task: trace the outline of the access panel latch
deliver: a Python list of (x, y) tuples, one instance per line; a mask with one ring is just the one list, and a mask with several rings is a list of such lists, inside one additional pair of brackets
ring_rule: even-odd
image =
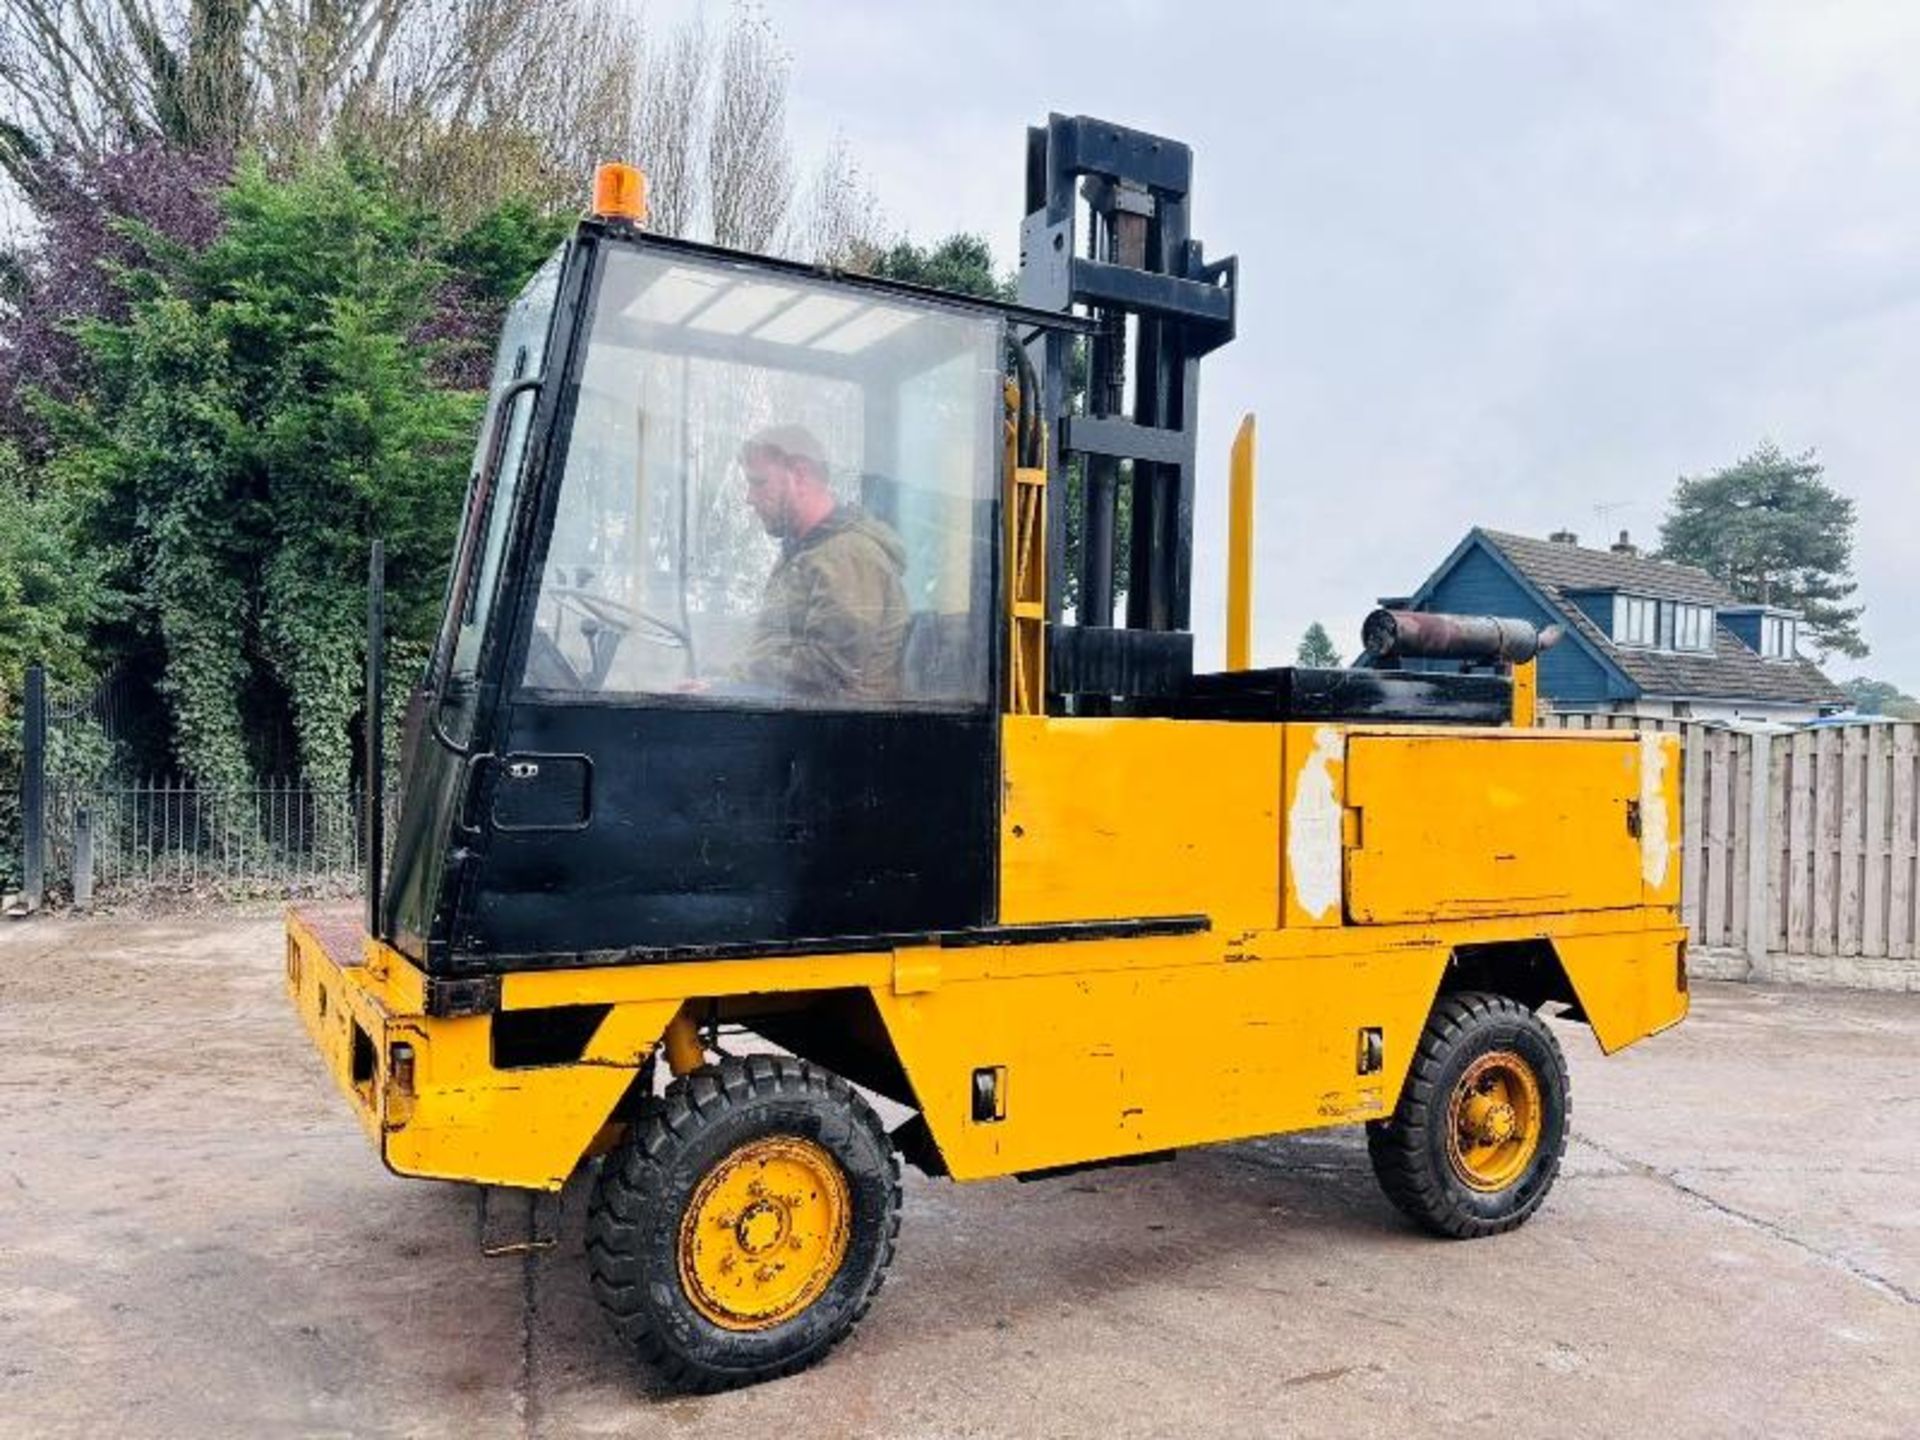
[(592, 762), (585, 754), (515, 754), (500, 756), (490, 812), (493, 827), (509, 831), (584, 829), (592, 817)]

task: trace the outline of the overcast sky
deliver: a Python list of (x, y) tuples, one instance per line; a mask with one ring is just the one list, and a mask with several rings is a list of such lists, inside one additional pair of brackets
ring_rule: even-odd
[[(1008, 266), (1016, 259), (1025, 127), (1054, 110), (1095, 115), (1190, 142), (1196, 154), (1195, 232), (1212, 254), (1241, 257), (1240, 339), (1204, 363), (1195, 608), (1203, 658), (1220, 651), (1225, 453), (1239, 414), (1255, 410), (1261, 427), (1256, 658), (1281, 662), (1316, 617), (1348, 651), (1374, 598), (1414, 588), (1473, 523), (1542, 535), (1562, 525), (1597, 543), (1623, 527), (1652, 542), (1675, 476), (1718, 468), (1770, 437), (1789, 450), (1817, 447), (1831, 481), (1860, 506), (1857, 565), (1872, 656), (1858, 668), (1920, 691), (1920, 503), (1913, 480), (1920, 425), (1920, 4), (1353, 4), (965, 3), (769, 0), (767, 11), (793, 56), (792, 122), (803, 149), (844, 137), (896, 228), (924, 241), (960, 228), (986, 234)], [(695, 7), (669, 0), (648, 8), (663, 20)]]

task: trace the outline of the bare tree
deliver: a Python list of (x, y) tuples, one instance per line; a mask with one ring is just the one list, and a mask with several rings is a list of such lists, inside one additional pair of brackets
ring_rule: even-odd
[(637, 161), (648, 174), (651, 184), (650, 224), (663, 233), (679, 237), (692, 237), (699, 222), (701, 185), (699, 178), (713, 49), (703, 20), (697, 15), (677, 29), (651, 52), (641, 93), (634, 153)]
[(760, 252), (773, 248), (787, 219), (792, 187), (785, 107), (789, 62), (766, 20), (754, 10), (739, 9), (721, 44), (716, 77), (714, 107), (707, 145), (707, 189), (712, 240), (719, 245)]
[(716, 33), (697, 16), (657, 35), (647, 34), (618, 0), (0, 0), (0, 169), (32, 206), (49, 162), (95, 159), (155, 141), (187, 151), (222, 153), (249, 146), (273, 164), (288, 164), (320, 145), (346, 143), (383, 163), (405, 187), (453, 213), (483, 208), (514, 195), (560, 211), (578, 204), (595, 161), (631, 156), (650, 173), (653, 227), (738, 248), (832, 258), (850, 252), (873, 209), (871, 195), (842, 145), (833, 149), (797, 202), (786, 107), (790, 63), (765, 15), (751, 3), (738, 3)]
[[(454, 150), (514, 172), (514, 158), (537, 151), (556, 162), (581, 143), (616, 144), (629, 140), (640, 81), (638, 31), (604, 0), (0, 0), (0, 165), (24, 188), (32, 185), (31, 167), (51, 157), (93, 158), (156, 139), (190, 151), (251, 144), (272, 159), (289, 159), (329, 140), (351, 139), (383, 158), (431, 172)], [(504, 142), (490, 154), (467, 143), (476, 135)]]
[(637, 97), (644, 89), (646, 55), (641, 32), (611, 5), (587, 0), (550, 0), (524, 7), (488, 0), (487, 26), (477, 26), (458, 49), (481, 62), (440, 89), (437, 74), (451, 62), (441, 54), (410, 57), (405, 75), (419, 73), (424, 83), (364, 96), (351, 115), (350, 133), (384, 137), (371, 147), (412, 191), (434, 197), (436, 205), (456, 213), (518, 195), (559, 211), (578, 205), (594, 162), (631, 152)]
[(632, 152), (650, 180), (650, 227), (667, 234), (837, 264), (877, 242), (881, 231), (877, 200), (843, 140), (837, 141), (817, 166), (803, 194), (796, 197), (790, 146), (786, 136), (786, 100), (790, 63), (765, 17), (749, 3), (735, 7), (719, 42), (697, 15), (650, 44), (646, 55)]
[[(39, 181), (35, 167), (52, 153), (66, 149), (91, 154), (135, 143), (161, 132), (161, 115), (178, 115), (178, 106), (155, 94), (156, 87), (181, 68), (173, 59), (169, 37), (139, 5), (70, 4), (63, 0), (5, 0), (0, 6), (0, 96), (6, 104), (0, 123), (0, 166), (32, 197)], [(153, 73), (152, 60), (163, 53), (168, 59), (160, 77)]]
[(866, 258), (883, 248), (885, 229), (881, 208), (869, 181), (852, 158), (844, 139), (839, 139), (816, 168), (799, 216), (790, 249), (796, 257), (848, 269), (865, 268)]

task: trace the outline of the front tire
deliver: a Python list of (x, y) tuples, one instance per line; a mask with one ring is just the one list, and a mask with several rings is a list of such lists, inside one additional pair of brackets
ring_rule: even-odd
[(676, 1081), (638, 1117), (630, 1138), (605, 1160), (590, 1203), (587, 1246), (592, 1289), (616, 1330), (644, 1361), (677, 1388), (709, 1392), (790, 1374), (815, 1362), (852, 1330), (880, 1288), (896, 1247), (901, 1189), (899, 1161), (877, 1115), (844, 1080), (796, 1059), (756, 1055), (706, 1067)]
[(1428, 1020), (1393, 1117), (1368, 1125), (1368, 1148), (1375, 1172), (1389, 1199), (1405, 1214), (1433, 1233), (1450, 1238), (1475, 1238), (1510, 1230), (1525, 1222), (1540, 1206), (1557, 1176), (1569, 1131), (1569, 1075), (1555, 1035), (1535, 1013), (1511, 998), (1481, 992), (1442, 996)]

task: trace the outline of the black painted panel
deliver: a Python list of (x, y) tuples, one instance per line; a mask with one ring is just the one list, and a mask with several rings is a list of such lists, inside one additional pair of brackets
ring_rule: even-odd
[(427, 717), (431, 708), (431, 693), (423, 687), (409, 705), (401, 759), (401, 805), (385, 875), (383, 912), (386, 937), (404, 956), (430, 966), (430, 942), (445, 939), (440, 922), (445, 898), (450, 836), (465, 762), (439, 742)]
[(1061, 694), (1155, 697), (1181, 695), (1192, 679), (1192, 635), (1187, 632), (1055, 624), (1048, 630), (1049, 688)]
[(492, 821), (501, 830), (547, 830), (580, 828), (589, 822), (592, 800), (592, 766), (587, 756), (573, 755), (509, 753), (499, 763), (502, 772), (493, 791)]
[(1492, 725), (1506, 724), (1511, 715), (1512, 683), (1508, 676), (1488, 673), (1459, 674), (1371, 669), (1284, 667), (1274, 669), (1194, 675), (1184, 694), (1165, 712), (1187, 718), (1271, 720), (1325, 720)]
[(692, 704), (645, 707), (522, 699), (514, 705), (504, 748), (510, 753), (581, 754), (592, 758), (592, 817), (579, 831), (490, 832), (458, 948), (477, 959), (640, 947), (696, 946), (961, 928), (986, 924), (991, 918), (995, 825), (993, 777), (995, 730), (990, 714), (755, 712)]

